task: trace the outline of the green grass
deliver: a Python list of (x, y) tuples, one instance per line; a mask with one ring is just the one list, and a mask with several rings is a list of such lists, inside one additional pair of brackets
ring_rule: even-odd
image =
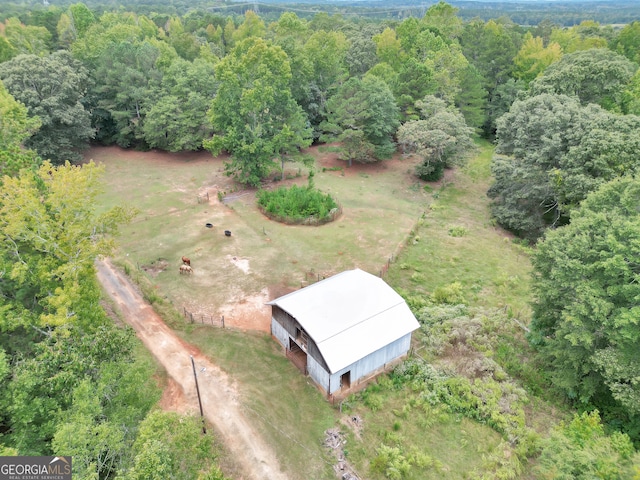
[[(367, 397), (377, 396), (379, 400), (353, 402), (355, 406), (348, 413), (361, 417), (363, 427), (360, 439), (355, 433), (350, 434), (347, 458), (356, 465), (361, 477), (371, 480), (382, 480), (389, 477), (372, 467), (381, 445), (398, 448), (405, 457), (419, 453), (429, 458), (426, 466), (413, 465), (407, 475), (401, 478), (409, 480), (454, 479), (467, 478), (470, 472), (483, 470), (483, 457), (494, 453), (501, 440), (501, 436), (490, 428), (455, 414), (448, 413), (442, 408), (416, 405), (417, 396), (404, 390), (387, 390), (374, 387), (379, 393), (365, 393)], [(367, 402), (376, 405), (375, 409), (367, 408)]]
[(201, 327), (187, 329), (180, 333), (185, 340), (199, 347), (201, 351), (239, 383), (241, 397), (240, 402), (247, 417), (263, 435), (266, 441), (279, 455), (280, 464), (291, 474), (291, 478), (330, 479), (333, 475), (328, 457), (322, 445), (325, 430), (332, 427), (336, 423), (337, 412), (285, 356), (278, 344), (267, 335), (235, 332), (228, 330)]
[(415, 295), (430, 295), (438, 288), (458, 281), (463, 287), (463, 295), (470, 305), (478, 306), (508, 308), (515, 316), (529, 319), (529, 275), (531, 267), (527, 252), (507, 233), (494, 225), (489, 212), (489, 200), (486, 193), (490, 183), (490, 164), (493, 148), (488, 142), (478, 142), (479, 152), (462, 171), (456, 172), (453, 181), (444, 179), (433, 191), (434, 199), (425, 217), (420, 221), (408, 243), (390, 269), (387, 281), (398, 290)]

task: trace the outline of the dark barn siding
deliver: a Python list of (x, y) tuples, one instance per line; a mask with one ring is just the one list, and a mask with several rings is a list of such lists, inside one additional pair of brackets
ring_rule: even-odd
[[(295, 341), (296, 335), (296, 328), (302, 328), (297, 320), (279, 307), (275, 305), (272, 305), (272, 316), (289, 334)], [(307, 348), (307, 353), (311, 356), (328, 372), (328, 367), (317, 346), (313, 339), (309, 337)]]

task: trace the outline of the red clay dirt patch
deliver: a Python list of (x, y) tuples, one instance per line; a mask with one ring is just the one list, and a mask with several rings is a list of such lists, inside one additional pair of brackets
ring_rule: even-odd
[(271, 322), (271, 307), (265, 304), (269, 301), (291, 292), (293, 289), (278, 285), (265, 288), (258, 294), (243, 298), (238, 301), (230, 302), (220, 308), (220, 310), (225, 317), (225, 327), (229, 327), (244, 330), (254, 330), (269, 333)]
[(159, 405), (162, 410), (176, 412), (182, 414), (194, 414), (198, 413), (198, 409), (196, 405), (188, 401), (181, 386), (174, 380), (170, 377), (168, 377), (166, 383), (162, 396), (159, 402)]
[(348, 166), (348, 162), (340, 159), (338, 152), (320, 152), (324, 147), (310, 147), (305, 153), (310, 153), (316, 158), (321, 169), (326, 169), (328, 173), (332, 173), (338, 176), (354, 176), (364, 174), (368, 175), (390, 170), (397, 170), (407, 167), (407, 161), (402, 159), (400, 154), (396, 154), (392, 158), (375, 162), (367, 163), (352, 162), (351, 168)]
[(225, 327), (230, 327), (245, 330), (254, 330), (266, 332), (270, 332), (271, 308), (266, 303), (270, 301), (268, 288), (264, 288), (260, 293), (239, 299), (226, 304), (219, 308), (220, 313), (224, 315), (225, 323)]

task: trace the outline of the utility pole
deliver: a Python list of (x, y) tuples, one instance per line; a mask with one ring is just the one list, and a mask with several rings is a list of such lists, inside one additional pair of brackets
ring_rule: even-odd
[(190, 355), (193, 371), (195, 381), (196, 389), (199, 405), (200, 413), (202, 421), (202, 428), (203, 434), (206, 434), (205, 419), (204, 420), (203, 410), (200, 393), (195, 366), (194, 359), (192, 355)]

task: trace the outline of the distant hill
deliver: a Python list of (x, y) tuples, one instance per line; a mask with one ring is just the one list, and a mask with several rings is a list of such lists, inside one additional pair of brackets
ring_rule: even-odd
[[(640, 1), (636, 0), (452, 0), (446, 2), (459, 9), (459, 15), (464, 21), (477, 17), (486, 20), (507, 15), (514, 22), (521, 25), (536, 25), (543, 20), (549, 20), (560, 25), (567, 26), (575, 25), (585, 20), (593, 20), (603, 24), (625, 24), (640, 20)], [(430, 6), (439, 3), (434, 0), (262, 0), (253, 2), (245, 0), (239, 0), (235, 2), (225, 2), (225, 10), (236, 3), (241, 10), (256, 9), (263, 13), (271, 12), (277, 9), (289, 9), (304, 17), (317, 12), (338, 13), (344, 15), (361, 15), (370, 18), (402, 19), (411, 16), (422, 16)]]

